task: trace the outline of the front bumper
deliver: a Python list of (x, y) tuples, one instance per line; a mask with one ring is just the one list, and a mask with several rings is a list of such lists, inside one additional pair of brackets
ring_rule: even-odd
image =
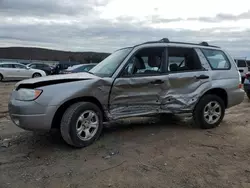
[(9, 114), (12, 121), (19, 127), (26, 130), (34, 130), (32, 131), (38, 130), (47, 131), (51, 129), (52, 121), (57, 108), (57, 106), (45, 106), (41, 105), (34, 101), (20, 101), (13, 99), (12, 98), (9, 102), (8, 106), (9, 110)]

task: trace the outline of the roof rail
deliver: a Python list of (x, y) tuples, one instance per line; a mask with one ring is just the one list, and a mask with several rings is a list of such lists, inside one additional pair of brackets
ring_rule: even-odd
[[(197, 43), (199, 44), (193, 43), (179, 42), (171, 41), (167, 38), (163, 38), (157, 41), (149, 41), (138, 45), (146, 44), (155, 43), (172, 43), (181, 44), (194, 45), (198, 45), (212, 47), (219, 48), (221, 47), (210, 45), (209, 46), (208, 42), (202, 41), (204, 42)], [(137, 44), (136, 46), (138, 46)]]

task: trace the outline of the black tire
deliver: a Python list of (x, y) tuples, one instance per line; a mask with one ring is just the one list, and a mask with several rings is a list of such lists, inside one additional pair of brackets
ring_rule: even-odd
[(246, 92), (248, 99), (250, 99), (250, 93)]
[[(193, 116), (195, 125), (203, 129), (209, 129), (217, 127), (221, 122), (224, 117), (225, 113), (225, 105), (222, 99), (216, 95), (215, 95), (207, 94), (209, 95), (204, 95), (197, 104), (193, 112)], [(220, 105), (221, 111), (221, 115), (219, 119), (215, 122), (212, 124), (207, 123), (204, 116), (204, 109), (208, 103), (213, 101), (215, 101)]]
[(0, 82), (3, 81), (4, 78), (2, 74), (0, 74)]
[[(103, 129), (103, 115), (99, 107), (92, 103), (88, 102), (79, 102), (70, 106), (65, 112), (62, 118), (61, 124), (60, 127), (61, 134), (65, 142), (70, 145), (78, 148), (82, 148), (87, 146), (91, 144), (97, 140), (100, 136)], [(88, 140), (81, 140), (77, 134), (77, 128), (76, 126), (78, 118), (80, 117), (83, 112), (87, 111), (90, 110), (94, 112), (95, 112), (99, 119), (99, 123), (96, 132), (92, 138)]]
[(33, 78), (40, 77), (43, 76), (39, 73), (34, 73), (32, 77)]

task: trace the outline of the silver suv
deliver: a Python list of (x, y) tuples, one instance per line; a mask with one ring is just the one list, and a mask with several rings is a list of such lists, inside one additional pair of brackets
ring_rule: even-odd
[(9, 113), (12, 120), (19, 127), (29, 130), (49, 130), (53, 128), (60, 129), (62, 136), (67, 143), (76, 147), (84, 147), (93, 143), (101, 134), (103, 127), (103, 122), (124, 118), (138, 116), (148, 116), (171, 113), (173, 114), (192, 113), (194, 121), (199, 127), (206, 129), (218, 126), (224, 117), (225, 109), (239, 104), (243, 101), (244, 93), (241, 87), (241, 77), (234, 61), (230, 55), (218, 47), (208, 45), (205, 41), (199, 44), (172, 42), (165, 38), (158, 41), (153, 41), (117, 50), (97, 65), (87, 73), (78, 73), (37, 78), (25, 80), (17, 83), (11, 95), (9, 103)]

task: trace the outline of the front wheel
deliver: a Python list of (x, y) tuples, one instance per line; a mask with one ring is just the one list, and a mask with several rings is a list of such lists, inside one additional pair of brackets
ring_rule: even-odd
[(34, 73), (32, 77), (35, 78), (43, 76), (39, 73)]
[(98, 139), (102, 131), (103, 127), (103, 115), (100, 109), (95, 104), (88, 102), (78, 102), (69, 107), (65, 112), (62, 118), (60, 129), (63, 138), (67, 144), (80, 148), (85, 147), (91, 144)]
[(195, 124), (199, 126), (200, 128), (204, 129), (208, 129), (217, 127), (221, 122), (224, 116), (225, 112), (225, 105), (222, 99), (219, 97), (215, 95), (206, 95), (202, 97), (196, 106), (193, 113), (193, 116)]
[(250, 99), (250, 93), (248, 92), (246, 92), (248, 99)]

